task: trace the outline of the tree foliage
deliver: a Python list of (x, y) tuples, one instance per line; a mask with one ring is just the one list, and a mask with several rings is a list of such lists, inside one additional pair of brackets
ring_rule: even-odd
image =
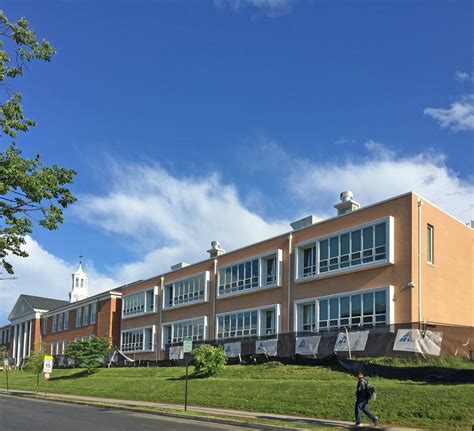
[(85, 341), (75, 341), (68, 344), (65, 351), (66, 358), (75, 360), (79, 367), (86, 368), (89, 375), (93, 368), (101, 367), (104, 363), (105, 358), (111, 349), (111, 342), (110, 338), (100, 337), (95, 337)]
[(12, 140), (17, 136), (17, 132), (26, 132), (36, 123), (24, 115), (22, 103), (23, 97), (21, 93), (13, 91), (10, 84), (13, 79), (21, 77), (26, 69), (27, 64), (35, 60), (49, 62), (56, 51), (47, 40), (40, 41), (24, 17), (12, 23), (0, 9), (0, 90), (4, 91), (7, 100), (0, 102), (1, 153), (0, 158), (0, 264), (9, 274), (13, 274), (13, 267), (5, 258), (10, 254), (25, 257), (29, 255), (22, 247), (25, 243), (25, 236), (33, 231), (34, 222), (49, 230), (56, 229), (63, 220), (63, 209), (76, 200), (67, 187), (73, 180), (76, 171), (53, 165), (49, 167), (44, 165), (39, 155), (31, 159), (23, 158), (21, 151)]
[(207, 344), (203, 344), (197, 348), (192, 351), (192, 355), (194, 360), (195, 368), (195, 373), (201, 373), (206, 375), (211, 376), (215, 375), (224, 369), (226, 364), (226, 355), (223, 348), (220, 346), (215, 347)]

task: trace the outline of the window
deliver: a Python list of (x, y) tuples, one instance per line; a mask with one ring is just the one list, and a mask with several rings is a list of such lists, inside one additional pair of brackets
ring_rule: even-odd
[(434, 228), (433, 226), (428, 224), (427, 227), (427, 262), (432, 264), (434, 263), (433, 254), (433, 243), (434, 235), (433, 237), (434, 232)]
[(251, 311), (246, 311), (218, 316), (218, 323), (217, 338), (228, 338), (250, 336), (254, 335), (254, 336), (258, 335), (258, 310), (253, 310)]
[(155, 294), (154, 289), (150, 289), (152, 290), (142, 291), (134, 294), (128, 295), (123, 298), (123, 302), (122, 317), (129, 317), (146, 313), (153, 312), (155, 308), (154, 299)]
[(125, 352), (144, 351), (150, 351), (154, 350), (153, 336), (154, 330), (153, 326), (147, 328), (143, 328), (124, 331), (122, 333), (121, 349)]
[(176, 343), (182, 342), (184, 338), (191, 338), (196, 341), (205, 339), (205, 333), (207, 326), (207, 318), (203, 317), (201, 318), (177, 322), (173, 322), (163, 327), (163, 342), (167, 344)]
[(63, 329), (63, 314), (61, 313), (59, 314), (58, 315), (58, 329), (57, 327), (58, 332), (62, 331)]
[(90, 322), (91, 324), (95, 324), (96, 323), (97, 311), (97, 303), (95, 302), (91, 304), (91, 309)]
[(388, 245), (390, 219), (381, 222), (366, 226), (347, 232), (336, 234), (326, 238), (318, 239), (312, 242), (298, 246), (296, 255), (297, 261), (297, 278), (302, 279), (336, 271), (344, 270), (348, 268), (371, 264), (388, 260), (389, 252), (389, 243)]
[(82, 316), (82, 308), (77, 308), (76, 311), (76, 327), (80, 327), (81, 326)]
[(261, 287), (276, 286), (280, 284), (280, 272), (282, 256), (282, 251), (280, 250), (274, 253), (245, 261), (229, 266), (218, 269), (218, 295), (222, 296), (252, 289), (256, 289)]
[(57, 315), (55, 315), (53, 316), (52, 325), (52, 331), (53, 333), (57, 332)]
[[(387, 313), (386, 290), (384, 290), (361, 293), (344, 296), (332, 297), (318, 301), (319, 311), (319, 317), (318, 326), (320, 331), (339, 328), (345, 326), (353, 326), (351, 327), (380, 325), (387, 323)], [(305, 321), (305, 316), (303, 313), (303, 326)], [(305, 313), (305, 308), (302, 312)]]
[(84, 279), (80, 279), (80, 287), (83, 288), (84, 286)]
[(83, 324), (84, 326), (89, 325), (89, 305), (87, 305), (83, 307), (84, 311), (83, 312)]
[(65, 311), (64, 316), (64, 330), (68, 330), (69, 324), (69, 311)]
[(255, 309), (243, 310), (231, 313), (221, 314), (217, 316), (217, 329), (216, 331), (218, 339), (234, 338), (269, 335), (277, 332), (277, 324), (279, 313), (279, 305), (275, 305), (270, 307), (259, 309)]
[(207, 300), (207, 294), (210, 277), (209, 270), (200, 274), (181, 280), (175, 282), (169, 285), (165, 286), (164, 296), (164, 307), (166, 308)]
[(75, 287), (79, 287), (79, 280), (80, 279), (76, 278), (75, 283)]
[(311, 304), (307, 304), (303, 305), (303, 328), (302, 326), (303, 331), (313, 331), (315, 328), (315, 305), (316, 304), (312, 303)]
[(43, 317), (42, 333), (42, 335), (46, 335), (47, 333), (47, 329), (48, 319), (46, 316), (44, 319)]

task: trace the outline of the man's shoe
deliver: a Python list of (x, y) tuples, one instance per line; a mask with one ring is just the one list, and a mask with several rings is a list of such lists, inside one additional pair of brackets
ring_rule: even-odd
[(378, 417), (375, 417), (375, 419), (373, 421), (374, 426), (377, 426), (378, 424)]
[(355, 427), (360, 428), (364, 427), (363, 426), (363, 424), (361, 423), (357, 423), (356, 422)]

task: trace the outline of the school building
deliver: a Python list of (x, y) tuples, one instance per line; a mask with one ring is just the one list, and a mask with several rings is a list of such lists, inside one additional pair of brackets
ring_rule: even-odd
[(390, 327), (394, 325), (422, 322), (463, 328), (465, 333), (474, 335), (474, 300), (473, 271), (474, 230), (420, 196), (411, 192), (364, 207), (354, 200), (351, 192), (343, 192), (335, 208), (335, 217), (322, 220), (310, 216), (292, 223), (290, 232), (226, 253), (217, 240), (213, 241), (206, 260), (191, 264), (178, 263), (168, 272), (91, 297), (87, 296), (81, 288), (81, 279), (87, 288), (87, 277), (81, 269), (73, 276), (72, 302), (59, 301), (55, 304), (30, 304), (25, 316), (15, 309), (28, 302), (26, 295), (21, 295), (10, 316), (10, 348), (17, 363), (32, 349), (35, 343), (49, 346), (49, 351), (60, 355), (70, 340), (93, 336), (108, 336), (127, 355), (135, 359), (155, 361), (169, 358), (170, 346), (178, 345), (188, 336), (197, 342), (211, 341), (220, 343), (251, 339), (279, 338), (286, 334), (304, 335), (337, 333), (343, 330)]

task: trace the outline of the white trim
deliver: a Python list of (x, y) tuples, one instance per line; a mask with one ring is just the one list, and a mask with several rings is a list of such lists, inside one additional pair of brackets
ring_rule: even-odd
[(52, 310), (44, 310), (44, 316), (48, 317), (61, 313), (65, 311), (70, 311), (78, 308), (82, 308), (84, 306), (89, 305), (94, 302), (106, 300), (116, 298), (121, 298), (122, 296), (121, 292), (112, 291), (108, 291), (103, 293), (78, 301), (56, 308)]
[[(162, 310), (165, 311), (172, 310), (188, 306), (209, 302), (210, 280), (210, 271), (206, 270), (184, 277), (179, 278), (169, 282), (164, 282), (163, 292), (162, 299)], [(175, 283), (176, 283), (200, 276), (204, 274), (204, 281), (205, 285), (204, 290), (204, 299), (192, 301), (186, 303), (169, 306), (165, 304), (166, 290), (167, 287), (172, 286), (173, 292), (174, 295)]]
[[(216, 268), (216, 297), (218, 300), (257, 292), (268, 289), (279, 288), (283, 285), (282, 275), (283, 261), (283, 250), (278, 248), (273, 250), (256, 255), (234, 262)], [(258, 269), (259, 273), (258, 278), (258, 286), (229, 293), (220, 294), (219, 291), (220, 277), (219, 273), (222, 270), (242, 264), (254, 260), (258, 260)], [(275, 283), (269, 285), (263, 284), (264, 278), (262, 260), (272, 256), (275, 255), (276, 265), (275, 272), (276, 278)]]
[(143, 332), (143, 345), (145, 345), (145, 335), (144, 330), (148, 329), (152, 329), (151, 339), (152, 343), (152, 347), (150, 351), (150, 349), (136, 350), (131, 351), (127, 350), (126, 353), (141, 353), (154, 352), (156, 347), (155, 340), (156, 325), (152, 323), (152, 325), (130, 328), (126, 329), (120, 331), (120, 350), (122, 350), (123, 342), (123, 333), (126, 332), (137, 331), (142, 330)]
[[(386, 294), (386, 321), (385, 325), (390, 325), (394, 324), (394, 304), (395, 300), (394, 295), (394, 285), (386, 285), (383, 286), (372, 288), (342, 292), (320, 296), (299, 299), (294, 301), (295, 313), (294, 321), (295, 327), (295, 332), (302, 332), (302, 330), (298, 329), (297, 311), (297, 307), (306, 304), (315, 303), (315, 325), (319, 320), (318, 301), (323, 300), (349, 296), (380, 291), (385, 290)], [(335, 331), (338, 328), (334, 328)]]
[[(395, 224), (393, 216), (387, 216), (382, 218), (377, 219), (361, 224), (356, 225), (321, 236), (315, 237), (298, 243), (294, 245), (295, 254), (294, 258), (295, 260), (294, 283), (303, 283), (308, 281), (340, 275), (394, 264), (394, 226)], [(320, 242), (335, 236), (339, 236), (366, 228), (370, 226), (374, 226), (381, 223), (386, 223), (386, 253), (387, 257), (382, 260), (374, 261), (367, 263), (360, 263), (359, 265), (342, 268), (335, 270), (329, 270), (323, 273), (319, 273), (319, 251), (316, 246), (316, 274), (305, 277), (301, 276), (300, 250), (302, 250), (308, 245), (316, 245)], [(361, 249), (361, 260), (363, 259), (362, 255), (363, 249)]]
[[(215, 319), (215, 332), (214, 336), (215, 340), (227, 340), (253, 337), (258, 336), (264, 336), (268, 334), (262, 334), (262, 328), (261, 313), (273, 309), (275, 312), (275, 333), (267, 335), (277, 335), (281, 333), (282, 321), (281, 310), (282, 312), (282, 307), (280, 303), (274, 303), (276, 304), (265, 305), (254, 307), (223, 312), (216, 314)], [(219, 330), (218, 320), (220, 316), (232, 315), (238, 313), (251, 312), (253, 311), (257, 311), (257, 334), (252, 336), (241, 336), (222, 338), (218, 339), (218, 328)]]

